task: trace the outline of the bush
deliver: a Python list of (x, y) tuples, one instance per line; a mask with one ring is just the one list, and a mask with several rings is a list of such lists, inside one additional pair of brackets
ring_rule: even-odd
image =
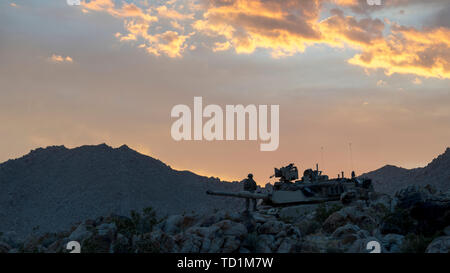
[(431, 243), (434, 238), (435, 237), (426, 237), (422, 235), (410, 234), (408, 234), (405, 238), (401, 248), (402, 252), (407, 253), (425, 253), (427, 246)]
[(406, 210), (398, 208), (392, 213), (388, 213), (382, 220), (381, 233), (386, 234), (390, 233), (403, 234), (403, 235), (414, 232), (416, 228), (415, 220), (411, 218), (410, 213)]
[(139, 213), (133, 210), (130, 212), (131, 218), (118, 216), (113, 218), (113, 221), (116, 225), (119, 233), (121, 233), (130, 238), (134, 235), (147, 233), (152, 231), (154, 226), (159, 222), (157, 218), (154, 210), (150, 207), (143, 209), (142, 215)]
[(327, 206), (324, 202), (317, 207), (315, 214), (315, 220), (319, 222), (319, 223), (323, 223), (330, 215), (342, 209), (344, 207), (343, 206), (338, 204), (334, 204), (328, 208), (327, 207)]
[(250, 252), (254, 253), (257, 251), (258, 243), (258, 234), (255, 232), (251, 232), (253, 233), (248, 233), (247, 238), (246, 236), (244, 243), (242, 244), (250, 250)]

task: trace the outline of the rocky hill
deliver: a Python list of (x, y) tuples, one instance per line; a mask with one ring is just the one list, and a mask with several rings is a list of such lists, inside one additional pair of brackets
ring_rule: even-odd
[(209, 196), (205, 194), (206, 190), (238, 191), (242, 186), (238, 183), (223, 182), (218, 179), (200, 176), (188, 171), (176, 171), (159, 160), (140, 154), (126, 146), (115, 148), (103, 144), (94, 146), (84, 146), (72, 149), (61, 146), (55, 146), (37, 149), (22, 157), (0, 164), (0, 232), (14, 230), (20, 237), (35, 232), (60, 231), (79, 221), (113, 213), (128, 216), (131, 210), (140, 210), (147, 207), (152, 207), (161, 215), (188, 212), (205, 212), (217, 209), (235, 208), (243, 204), (241, 200)]
[(362, 175), (362, 177), (367, 177), (372, 179), (376, 191), (391, 194), (395, 193), (396, 191), (409, 185), (424, 185), (429, 184), (441, 190), (446, 190), (450, 189), (450, 148), (447, 148), (445, 152), (433, 160), (426, 166), (422, 168), (406, 169), (390, 165), (388, 165), (376, 170)]
[[(84, 253), (273, 253), (334, 253), (338, 252), (363, 253), (378, 251), (382, 253), (405, 253), (413, 252), (450, 253), (450, 191), (443, 193), (428, 185), (424, 187), (411, 186), (401, 190), (394, 196), (374, 192), (370, 192), (367, 199), (343, 203), (336, 201), (317, 204), (276, 208), (260, 205), (257, 212), (221, 212), (176, 214), (160, 220), (151, 209), (132, 213), (131, 217), (112, 215), (86, 220), (62, 232), (39, 235), (31, 235), (25, 240), (15, 240), (8, 234), (0, 234), (0, 253), (20, 253), (25, 252), (64, 253), (74, 249), (69, 246), (76, 241), (79, 245), (78, 250)], [(373, 245), (372, 249), (368, 248), (369, 243)]]

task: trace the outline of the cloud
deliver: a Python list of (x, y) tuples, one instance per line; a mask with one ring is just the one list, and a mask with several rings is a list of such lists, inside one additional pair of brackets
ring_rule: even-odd
[(388, 84), (386, 82), (382, 80), (378, 80), (376, 84), (376, 85), (380, 87), (385, 86)]
[(226, 50), (230, 49), (231, 45), (228, 41), (222, 43), (218, 42), (215, 43), (215, 47), (213, 49), (214, 52), (222, 51), (226, 51)]
[(349, 63), (367, 68), (378, 69), (383, 69), (387, 75), (391, 75), (395, 73), (404, 74), (413, 74), (418, 76), (438, 78), (450, 78), (450, 29), (443, 28), (420, 30), (410, 27), (406, 27), (394, 25), (391, 29), (391, 34), (387, 37), (375, 41), (363, 49), (361, 53), (356, 55), (348, 61)]
[(420, 79), (416, 77), (412, 82), (413, 84), (417, 85), (421, 85), (422, 84), (422, 80), (420, 80)]
[(171, 9), (166, 6), (160, 6), (156, 8), (157, 13), (159, 17), (167, 18), (172, 19), (181, 20), (192, 19), (194, 18), (194, 14), (183, 14), (173, 9)]
[(93, 0), (89, 2), (83, 1), (81, 4), (83, 9), (87, 10), (98, 11), (102, 11), (106, 12), (115, 17), (123, 18), (130, 17), (140, 18), (141, 19), (148, 22), (156, 21), (159, 19), (155, 16), (152, 16), (151, 14), (144, 11), (132, 3), (123, 2), (121, 7), (116, 6), (115, 2), (112, 0)]
[[(287, 57), (304, 52), (306, 48), (321, 44), (333, 47), (348, 48), (360, 51), (347, 61), (350, 64), (362, 67), (367, 71), (373, 69), (382, 69), (388, 76), (396, 73), (445, 79), (450, 77), (450, 29), (443, 26), (436, 26), (420, 29), (398, 25), (389, 21), (371, 17), (367, 11), (352, 15), (358, 9), (372, 9), (366, 1), (358, 0), (203, 0), (196, 2), (173, 1), (161, 5), (152, 4), (146, 9), (142, 9), (133, 4), (123, 2), (120, 7), (111, 0), (93, 0), (88, 3), (83, 3), (84, 8), (95, 11), (105, 11), (113, 16), (124, 19), (126, 33), (117, 35), (120, 41), (139, 41), (140, 48), (146, 48), (147, 52), (158, 56), (181, 57), (186, 48), (209, 44), (212, 51), (234, 50), (237, 54), (250, 54), (259, 49), (265, 49), (275, 58)], [(384, 1), (384, 5), (375, 9), (398, 7), (407, 5), (407, 1), (400, 0)], [(328, 17), (322, 18), (325, 9), (329, 9)], [(445, 5), (443, 1), (433, 0), (434, 4)], [(419, 1), (411, 1), (415, 5), (420, 5)]]
[(72, 63), (73, 61), (73, 59), (69, 56), (64, 57), (60, 55), (52, 54), (52, 56), (48, 58), (49, 61), (53, 63)]

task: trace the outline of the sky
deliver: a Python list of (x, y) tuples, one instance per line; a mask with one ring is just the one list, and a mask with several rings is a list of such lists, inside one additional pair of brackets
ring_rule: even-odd
[[(332, 177), (343, 171), (347, 174), (354, 170), (359, 174), (390, 164), (410, 168), (424, 166), (450, 145), (450, 3), (446, 0), (384, 0), (380, 6), (372, 6), (361, 0), (216, 0), (124, 1), (102, 0), (81, 1), (81, 5), (69, 5), (66, 0), (15, 1), (3, 0), (0, 6), (0, 162), (19, 157), (36, 148), (57, 145), (72, 147), (104, 143), (116, 147), (126, 144), (137, 151), (161, 160), (175, 169), (186, 170), (231, 181), (242, 180), (250, 171), (260, 185), (268, 182), (274, 168), (293, 163), (301, 170), (319, 165), (324, 172)], [(260, 141), (175, 141), (169, 132), (175, 119), (169, 116), (174, 105), (183, 104), (193, 107), (194, 96), (202, 96), (204, 105), (280, 105), (280, 142), (277, 151), (259, 151)]]

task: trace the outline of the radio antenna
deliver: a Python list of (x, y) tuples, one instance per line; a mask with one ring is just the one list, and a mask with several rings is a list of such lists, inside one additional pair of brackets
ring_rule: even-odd
[(322, 170), (324, 170), (324, 165), (325, 167), (324, 162), (324, 148), (322, 145), (321, 150), (321, 162), (322, 168), (321, 166)]
[(353, 166), (353, 162), (352, 147), (352, 143), (349, 143), (349, 153), (350, 157), (351, 171), (354, 171)]

